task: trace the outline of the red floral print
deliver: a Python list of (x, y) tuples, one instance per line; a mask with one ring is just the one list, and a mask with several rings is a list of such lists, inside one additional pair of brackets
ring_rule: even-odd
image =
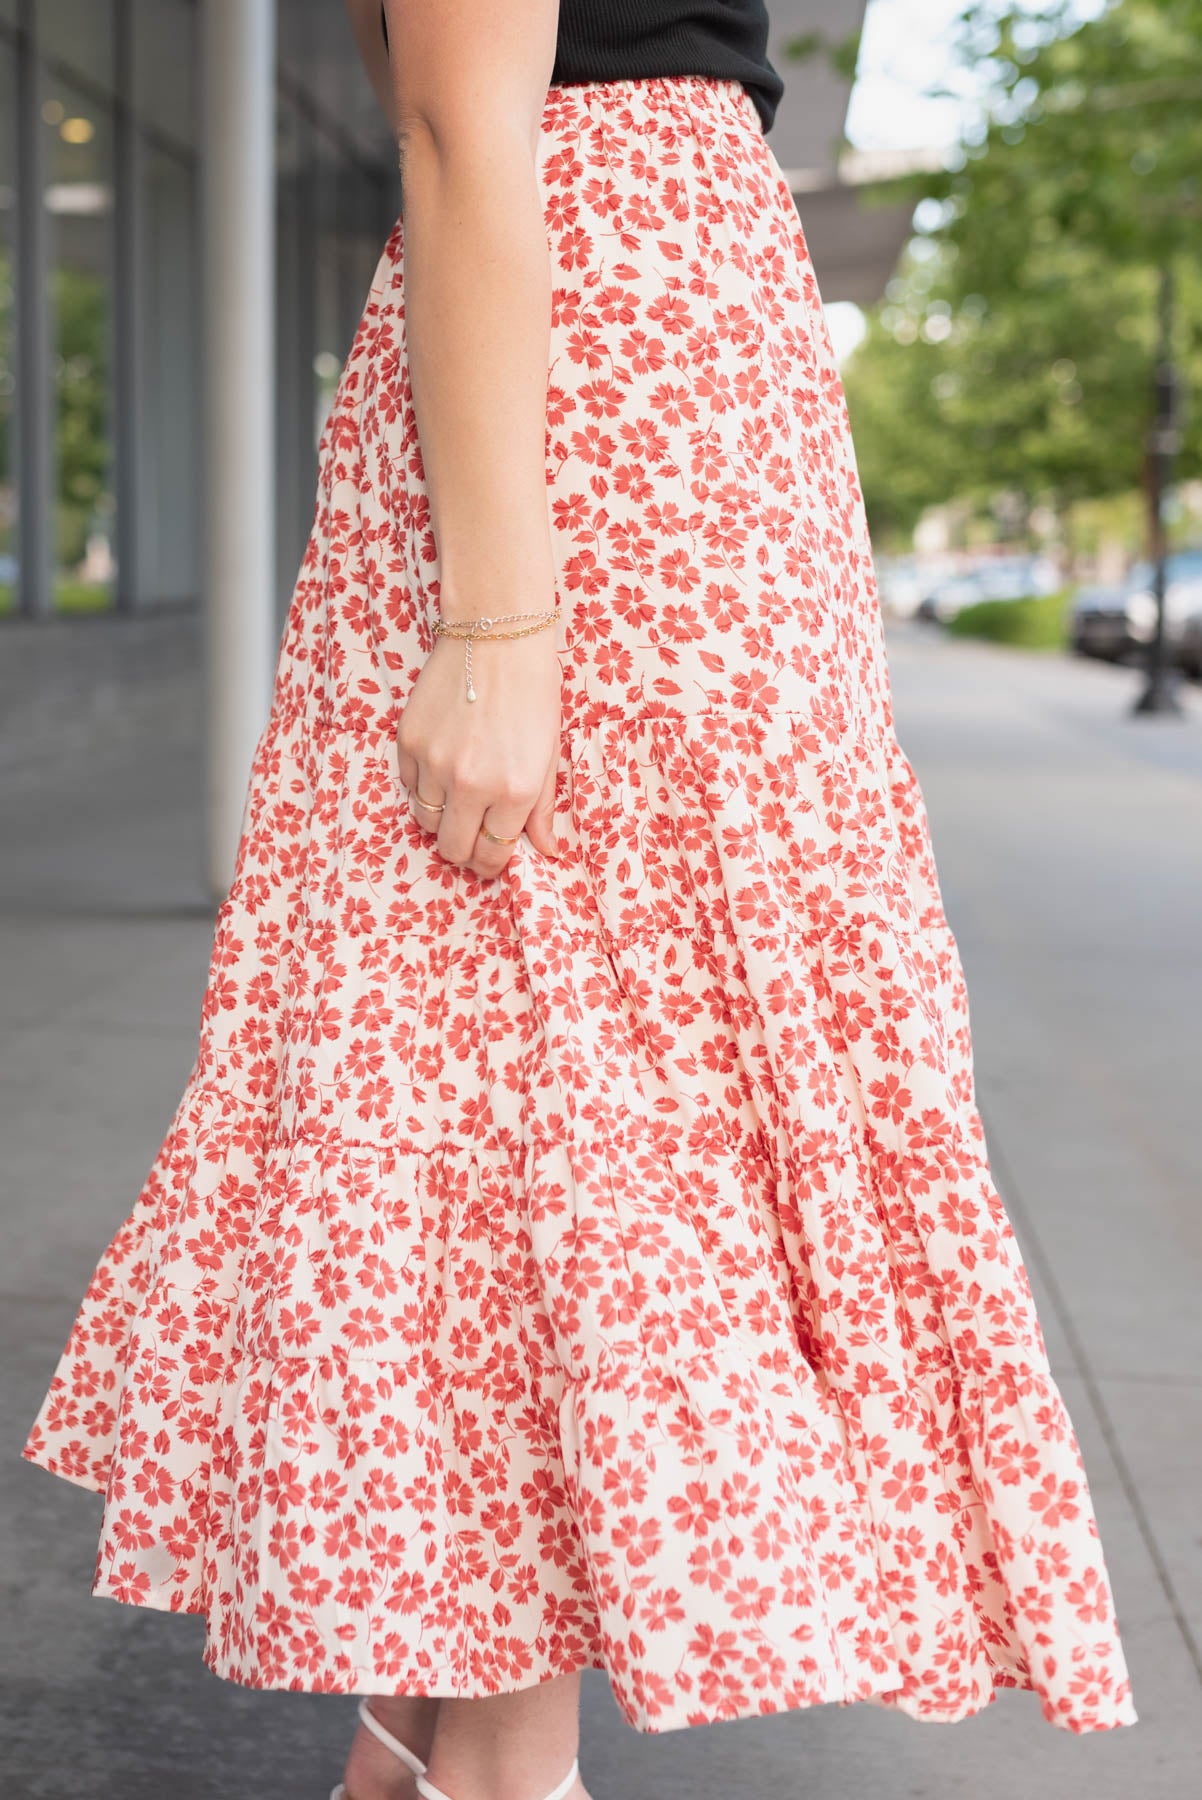
[(941, 905), (920, 791), (895, 739), (871, 560), (841, 392), (796, 208), (742, 87), (689, 76), (555, 87), (547, 97), (539, 157), (555, 283), (545, 470), (557, 559), (564, 714), (555, 864), (524, 843), (494, 882), (446, 865), (411, 820), (395, 767), (396, 719), (431, 643), (439, 576), (407, 373), (400, 222), (386, 245), (323, 437), (317, 514), (284, 631), (272, 712), (255, 761), (236, 876), (218, 920), (196, 1069), (133, 1215), (104, 1255), (28, 1444), (29, 1458), (106, 1495), (95, 1591), (137, 1604), (204, 1614), (210, 1668), (249, 1685), (341, 1692), (495, 1694), (589, 1665), (606, 1669), (625, 1717), (645, 1731), (871, 1695), (920, 1719), (959, 1719), (1009, 1685), (1035, 1689), (1051, 1722), (1081, 1732), (1134, 1718), (1080, 1455), (1049, 1367), (1015, 1240), (985, 1164), (961, 968)]

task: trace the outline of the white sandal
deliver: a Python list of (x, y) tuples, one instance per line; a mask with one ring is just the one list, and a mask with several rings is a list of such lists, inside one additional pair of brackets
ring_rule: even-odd
[[(544, 1800), (563, 1800), (577, 1781), (579, 1774), (578, 1760), (574, 1760), (569, 1772), (550, 1794)], [(418, 1773), (416, 1785), (422, 1800), (451, 1800), (449, 1797), (427, 1779), (424, 1773)]]
[[(427, 1764), (385, 1728), (370, 1710), (367, 1699), (360, 1699), (358, 1711), (359, 1718), (364, 1727), (418, 1778), (419, 1782), (424, 1775)], [(339, 1783), (331, 1793), (330, 1800), (350, 1800), (344, 1784)]]

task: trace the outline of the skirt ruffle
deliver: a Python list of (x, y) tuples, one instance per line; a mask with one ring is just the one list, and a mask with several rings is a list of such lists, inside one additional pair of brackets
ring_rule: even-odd
[[(211, 1668), (247, 1685), (487, 1694), (588, 1665), (606, 1669), (625, 1717), (644, 1730), (873, 1695), (919, 1718), (961, 1718), (1005, 1686), (1036, 1686), (1049, 1719), (1078, 1728), (1122, 1721), (1131, 1708), (1105, 1649), (1114, 1622), (1082, 1470), (971, 1105), (956, 951), (916, 855), (847, 876), (828, 814), (832, 787), (887, 793), (898, 837), (916, 828), (908, 764), (879, 765), (887, 746), (815, 756), (796, 717), (612, 720), (565, 744), (560, 828), (569, 882), (524, 847), (496, 917), (466, 910), (437, 942), (380, 945), (399, 1026), (388, 1040), (342, 1042), (319, 962), (293, 982), (286, 1044), (222, 1030), (221, 980), (211, 987), (206, 1048), (136, 1213), (100, 1264), (28, 1454), (107, 1496), (96, 1591), (127, 1601), (205, 1615)], [(238, 992), (263, 977), (262, 948), (294, 930), (298, 893), (285, 880), (234, 887), (218, 922), (214, 965)], [(310, 769), (316, 808), (362, 792), (391, 737), (329, 733)], [(882, 1019), (907, 1071), (902, 1087), (873, 1053)], [(448, 1042), (472, 1077), (446, 1082)], [(298, 758), (269, 756), (282, 791)], [(704, 1042), (679, 1025), (705, 1017)]]

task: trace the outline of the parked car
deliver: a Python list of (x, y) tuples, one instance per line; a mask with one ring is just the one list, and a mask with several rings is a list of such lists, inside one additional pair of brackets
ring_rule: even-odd
[(1077, 654), (1112, 661), (1121, 661), (1136, 645), (1136, 623), (1128, 608), (1129, 584), (1116, 583), (1081, 587), (1073, 596), (1069, 620), (1069, 643)]
[(945, 624), (966, 607), (985, 601), (1007, 601), (1054, 593), (1059, 584), (1056, 568), (1050, 559), (1038, 556), (984, 558), (970, 568), (949, 576), (926, 594), (917, 608), (918, 617)]
[(884, 612), (894, 619), (909, 619), (914, 616), (925, 590), (923, 573), (912, 558), (877, 558), (876, 571), (881, 606)]
[(925, 594), (916, 608), (916, 616), (928, 622), (945, 623), (956, 616), (964, 607), (974, 604), (984, 597), (975, 572), (947, 575)]
[(1186, 674), (1202, 682), (1202, 606), (1189, 613), (1183, 622), (1177, 650), (1178, 662)]
[[(1146, 561), (1135, 565), (1125, 583), (1115, 586), (1082, 588), (1073, 599), (1070, 618), (1070, 644), (1078, 653), (1116, 661), (1142, 653), (1156, 632), (1156, 607), (1153, 566)], [(1166, 566), (1166, 636), (1173, 653), (1181, 659), (1186, 641), (1197, 641), (1190, 624), (1202, 610), (1202, 549), (1173, 553)]]

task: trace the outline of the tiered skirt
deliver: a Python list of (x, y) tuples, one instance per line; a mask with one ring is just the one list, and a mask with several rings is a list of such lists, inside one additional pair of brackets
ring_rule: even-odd
[(321, 443), (318, 508), (283, 635), (274, 704), (254, 765), (236, 877), (218, 918), (196, 1067), (143, 1193), (101, 1262), (29, 1442), (29, 1458), (106, 1496), (95, 1590), (135, 1604), (204, 1614), (210, 1667), (250, 1686), (365, 1693), (493, 1694), (589, 1665), (606, 1669), (625, 1717), (645, 1731), (868, 1696), (926, 1720), (964, 1717), (1006, 1686), (1034, 1688), (1050, 1721), (1083, 1732), (1134, 1718), (1106, 1573), (1074, 1433), (1051, 1376), (1020, 1255), (985, 1161), (961, 968), (942, 908), (920, 791), (895, 738), (872, 564), (841, 391), (797, 213), (749, 98), (736, 82), (686, 77), (554, 87), (546, 100), (539, 164), (555, 287), (546, 451), (565, 691), (554, 862), (525, 842), (492, 883), (443, 863), (409, 814), (392, 747), (398, 715), (430, 644), (439, 575), (406, 365), (402, 222), (386, 244)]

